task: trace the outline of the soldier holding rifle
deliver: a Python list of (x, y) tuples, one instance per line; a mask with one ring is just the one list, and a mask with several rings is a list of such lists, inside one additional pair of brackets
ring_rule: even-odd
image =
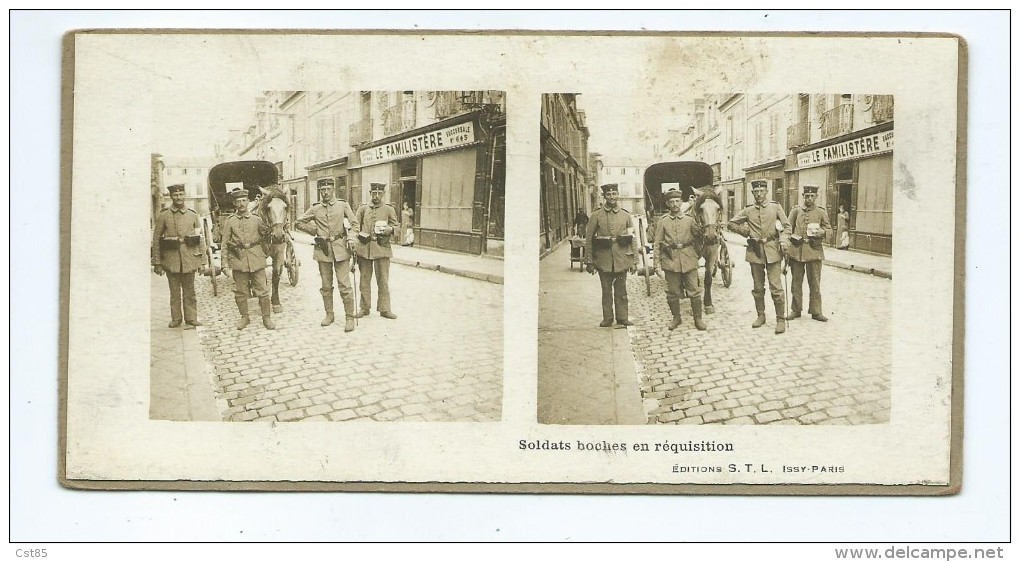
[(751, 328), (759, 328), (765, 324), (765, 280), (767, 277), (776, 315), (776, 334), (783, 334), (786, 328), (785, 311), (785, 300), (781, 278), (783, 266), (782, 261), (788, 251), (791, 228), (786, 215), (781, 205), (774, 201), (766, 201), (767, 185), (766, 180), (755, 180), (750, 183), (755, 202), (748, 205), (729, 221), (729, 229), (747, 238), (747, 248), (745, 260), (750, 264), (753, 284), (752, 289), (757, 315)]

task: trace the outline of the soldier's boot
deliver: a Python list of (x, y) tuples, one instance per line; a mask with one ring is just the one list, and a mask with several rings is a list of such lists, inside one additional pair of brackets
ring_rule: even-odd
[(752, 328), (758, 328), (762, 326), (766, 323), (765, 313), (764, 295), (754, 295), (756, 309), (757, 311), (757, 316), (756, 320), (752, 323)]
[(267, 297), (259, 298), (259, 303), (264, 327), (270, 330), (274, 330), (276, 326), (271, 317), (271, 300)]
[(695, 328), (700, 331), (707, 330), (707, 327), (703, 320), (702, 313), (702, 303), (700, 298), (691, 298), (692, 314), (693, 315)]
[(352, 316), (345, 316), (345, 324), (344, 331), (349, 332), (354, 331), (355, 327), (355, 318)]
[(334, 311), (334, 304), (332, 295), (328, 296), (324, 295), (322, 296), (325, 312), (325, 316), (320, 325), (324, 327), (332, 324), (335, 320)]
[(668, 301), (669, 308), (672, 313), (672, 320), (668, 328), (670, 330), (675, 330), (682, 322), (680, 310), (680, 306), (678, 301)]
[(250, 322), (248, 302), (246, 297), (236, 297), (235, 301), (240, 314), (240, 318), (237, 325), (237, 329), (241, 330), (248, 326)]
[(785, 301), (781, 298), (774, 301), (777, 321), (776, 320), (775, 334), (783, 334), (786, 330), (785, 307)]

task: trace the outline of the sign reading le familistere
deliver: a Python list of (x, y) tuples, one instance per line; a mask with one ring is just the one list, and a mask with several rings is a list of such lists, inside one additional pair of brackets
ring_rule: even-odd
[(874, 134), (797, 154), (798, 168), (808, 168), (839, 161), (848, 160), (885, 153), (893, 150), (894, 132), (889, 131), (881, 133)]
[(363, 165), (371, 165), (404, 158), (423, 155), (472, 143), (475, 139), (473, 123), (468, 122), (431, 132), (424, 133), (400, 140), (363, 150), (359, 153)]

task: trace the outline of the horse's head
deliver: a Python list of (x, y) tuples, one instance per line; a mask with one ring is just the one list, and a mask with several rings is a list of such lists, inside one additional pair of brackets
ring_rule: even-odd
[(716, 243), (719, 237), (718, 226), (722, 205), (716, 193), (706, 190), (699, 194), (694, 204), (694, 215), (696, 219), (703, 228), (703, 235), (705, 243), (709, 245)]
[(278, 243), (283, 241), (284, 227), (286, 223), (288, 205), (285, 194), (275, 187), (268, 190), (260, 187), (263, 194), (259, 207), (260, 214), (264, 221), (271, 226), (273, 241)]

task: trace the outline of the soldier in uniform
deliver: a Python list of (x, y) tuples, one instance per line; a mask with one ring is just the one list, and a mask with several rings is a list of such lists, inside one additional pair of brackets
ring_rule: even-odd
[(832, 230), (825, 208), (815, 205), (819, 187), (815, 185), (803, 185), (802, 190), (802, 204), (791, 211), (789, 219), (792, 231), (789, 259), (792, 272), (790, 320), (801, 317), (802, 305), (802, 286), (806, 270), (809, 288), (809, 301), (808, 312), (814, 320), (825, 322), (829, 319), (822, 313), (821, 294), (820, 290), (822, 263), (824, 256), (822, 241)]
[(729, 221), (729, 229), (747, 238), (747, 249), (745, 259), (751, 266), (753, 287), (752, 291), (758, 316), (751, 327), (758, 328), (765, 324), (764, 282), (767, 277), (777, 317), (775, 334), (785, 333), (785, 301), (781, 281), (782, 259), (787, 253), (791, 229), (785, 212), (779, 203), (766, 201), (767, 182), (763, 180), (751, 181), (752, 191), (755, 202), (748, 205)]
[(322, 296), (325, 312), (325, 317), (320, 324), (329, 327), (334, 321), (333, 276), (335, 271), (338, 286), (345, 313), (345, 333), (355, 330), (355, 304), (353, 298), (353, 289), (350, 277), (354, 243), (348, 232), (357, 232), (358, 226), (354, 212), (346, 201), (335, 197), (335, 185), (333, 179), (322, 179), (318, 184), (319, 202), (315, 203), (299, 218), (295, 221), (295, 228), (315, 237), (314, 260), (318, 263), (321, 282), (320, 292)]
[(275, 329), (275, 324), (271, 317), (271, 303), (267, 285), (265, 269), (267, 265), (267, 258), (263, 243), (271, 229), (258, 216), (251, 214), (248, 210), (249, 195), (246, 189), (238, 188), (231, 193), (235, 206), (235, 213), (225, 219), (222, 234), (222, 242), (227, 251), (229, 264), (234, 282), (235, 301), (241, 317), (237, 325), (238, 330), (244, 329), (250, 322), (248, 304), (248, 292), (249, 282), (258, 299), (264, 326), (268, 329)]
[(690, 299), (696, 330), (706, 330), (702, 315), (701, 289), (698, 266), (700, 257), (695, 244), (699, 244), (702, 232), (692, 216), (680, 212), (684, 197), (679, 189), (673, 188), (664, 195), (670, 213), (657, 220), (654, 238), (655, 254), (664, 273), (667, 284), (667, 303), (673, 316), (669, 329), (674, 331), (681, 323), (680, 307), (681, 285)]
[(382, 317), (389, 319), (398, 318), (391, 310), (390, 295), (388, 284), (390, 260), (392, 256), (391, 240), (395, 231), (399, 226), (399, 219), (395, 209), (382, 201), (385, 188), (384, 183), (370, 183), (371, 202), (358, 208), (355, 222), (360, 228), (355, 245), (358, 264), (361, 274), (359, 288), (361, 292), (359, 317), (369, 316), (371, 307), (371, 281), (374, 269), (377, 280), (378, 292), (377, 309)]
[(162, 276), (165, 272), (169, 281), (171, 318), (170, 328), (180, 327), (183, 321), (187, 330), (202, 325), (197, 319), (197, 304), (194, 281), (195, 271), (205, 263), (206, 251), (200, 235), (200, 223), (198, 214), (185, 206), (185, 186), (181, 184), (169, 186), (168, 190), (172, 203), (170, 207), (161, 211), (156, 217), (151, 249), (151, 262), (154, 273)]
[(628, 298), (626, 284), (627, 272), (635, 273), (637, 266), (637, 249), (629, 212), (619, 207), (618, 200), (619, 193), (618, 184), (601, 185), (605, 205), (593, 211), (588, 223), (585, 241), (585, 253), (586, 269), (590, 274), (597, 270), (600, 278), (602, 293), (603, 320), (599, 327), (609, 327), (613, 325), (615, 308), (615, 321), (622, 326), (629, 326), (633, 324), (628, 317)]

